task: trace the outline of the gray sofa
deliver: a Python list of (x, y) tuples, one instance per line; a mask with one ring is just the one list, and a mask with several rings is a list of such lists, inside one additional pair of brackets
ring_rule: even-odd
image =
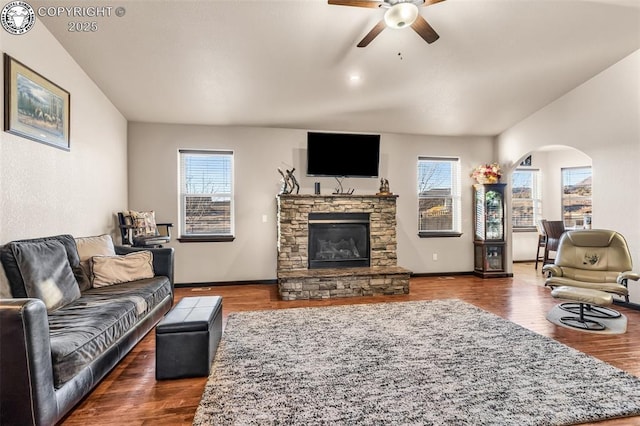
[[(69, 234), (52, 237), (11, 242), (0, 248), (0, 257), (13, 298), (0, 299), (0, 425), (52, 425), (58, 422), (99, 383), (154, 326), (171, 308), (173, 301), (173, 248), (143, 249), (152, 252), (151, 277), (94, 288), (86, 284), (86, 272), (81, 268), (75, 240)], [(129, 247), (115, 246), (115, 254), (122, 255), (143, 250)], [(51, 302), (48, 280), (54, 282), (55, 301)], [(75, 279), (78, 289), (72, 285)], [(124, 256), (109, 256), (118, 259)], [(135, 253), (145, 256), (149, 253)]]

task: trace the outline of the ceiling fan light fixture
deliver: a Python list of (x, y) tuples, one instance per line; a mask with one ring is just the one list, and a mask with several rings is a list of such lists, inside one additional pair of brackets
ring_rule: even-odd
[(400, 29), (412, 25), (418, 17), (419, 12), (418, 8), (415, 4), (406, 2), (398, 3), (389, 8), (385, 13), (384, 18), (385, 23), (389, 28)]

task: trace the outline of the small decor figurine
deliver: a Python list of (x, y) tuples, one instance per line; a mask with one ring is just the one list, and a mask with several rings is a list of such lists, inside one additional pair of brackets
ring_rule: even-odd
[(488, 184), (497, 183), (501, 177), (500, 166), (496, 163), (489, 164), (481, 165), (474, 169), (470, 176), (475, 179), (477, 183), (484, 184)]
[(393, 195), (390, 191), (389, 183), (387, 179), (383, 178), (381, 178), (379, 192), (375, 195)]
[(338, 184), (338, 186), (333, 193), (333, 195), (352, 195), (354, 191), (354, 190), (355, 189), (351, 188), (346, 191), (345, 191), (340, 178), (336, 177), (335, 178)]
[(278, 171), (282, 177), (283, 187), (282, 185), (281, 194), (289, 194), (293, 193), (294, 188), (297, 195), (299, 192), (299, 185), (297, 180), (294, 174), (295, 168), (290, 170), (286, 170), (286, 174), (278, 167)]

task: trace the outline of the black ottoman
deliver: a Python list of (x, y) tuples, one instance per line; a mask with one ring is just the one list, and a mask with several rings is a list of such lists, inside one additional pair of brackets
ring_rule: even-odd
[(156, 325), (156, 380), (204, 376), (208, 376), (222, 333), (222, 296), (206, 296), (204, 297), (185, 297)]

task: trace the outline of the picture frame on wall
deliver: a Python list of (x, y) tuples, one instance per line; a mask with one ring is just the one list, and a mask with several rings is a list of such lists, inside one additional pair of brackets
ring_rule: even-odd
[(63, 150), (70, 151), (70, 93), (20, 62), (5, 53), (4, 58), (4, 94), (5, 104), (4, 131), (13, 134), (52, 146)]

